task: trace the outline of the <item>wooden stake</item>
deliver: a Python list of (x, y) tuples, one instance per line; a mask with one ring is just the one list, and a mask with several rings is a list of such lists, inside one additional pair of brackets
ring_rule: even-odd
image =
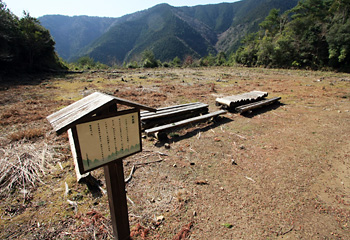
[(128, 216), (127, 201), (125, 187), (124, 177), (123, 164), (122, 159), (113, 163), (111, 163), (105, 166), (104, 167), (105, 176), (109, 202), (111, 216), (113, 228), (114, 236), (116, 240), (130, 240), (130, 229)]

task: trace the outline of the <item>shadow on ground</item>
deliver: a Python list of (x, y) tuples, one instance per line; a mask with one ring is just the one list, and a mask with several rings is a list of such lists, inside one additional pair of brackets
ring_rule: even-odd
[(101, 190), (102, 182), (94, 177), (90, 174), (86, 177), (82, 178), (80, 183), (85, 184), (87, 184), (86, 185), (91, 193), (93, 197), (94, 198), (98, 198), (103, 196), (103, 194)]
[[(163, 138), (158, 141), (155, 145), (157, 147), (161, 147), (165, 145), (163, 144), (169, 143), (173, 143), (178, 142), (182, 140), (191, 138), (195, 136), (200, 132), (206, 132), (210, 130), (218, 127), (225, 124), (232, 122), (233, 120), (229, 118), (225, 117), (221, 117), (221, 118), (212, 121), (211, 124), (201, 128), (198, 128), (194, 129), (191, 131), (186, 132), (186, 134), (179, 136), (174, 136), (169, 139), (168, 137), (163, 139)], [(173, 130), (172, 132), (176, 131), (177, 130)]]
[(259, 115), (263, 114), (267, 112), (275, 110), (282, 106), (287, 105), (280, 102), (275, 102), (275, 103), (265, 106), (261, 108), (256, 109), (252, 111), (248, 111), (241, 114), (243, 116), (248, 118), (252, 118)]

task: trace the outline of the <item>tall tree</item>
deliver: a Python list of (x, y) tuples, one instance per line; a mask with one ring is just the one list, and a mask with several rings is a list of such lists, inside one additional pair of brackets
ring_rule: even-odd
[(5, 70), (32, 70), (55, 69), (60, 69), (64, 68), (56, 55), (54, 46), (55, 44), (48, 30), (41, 26), (38, 20), (32, 17), (26, 12), (24, 17), (20, 19), (9, 10), (4, 2), (0, 0), (0, 69)]
[(22, 55), (23, 59), (27, 62), (31, 69), (35, 64), (42, 63), (48, 60), (53, 60), (54, 56), (54, 47), (55, 43), (51, 37), (50, 32), (40, 25), (38, 20), (30, 16), (29, 13), (25, 13), (24, 17), (20, 19), (19, 23), (19, 27), (22, 33), (23, 41), (23, 50)]
[(142, 53), (142, 66), (146, 68), (153, 68), (158, 67), (158, 63), (156, 59), (152, 50), (148, 49), (143, 52)]
[(260, 25), (261, 30), (257, 33), (246, 38), (243, 47), (236, 52), (236, 61), (249, 66), (254, 65), (259, 65), (277, 67), (310, 67), (316, 69), (327, 67), (332, 67), (349, 71), (350, 61), (350, 0), (300, 0), (296, 7), (290, 11), (280, 15), (277, 9), (273, 9), (263, 22)]
[(350, 0), (335, 0), (330, 8), (330, 22), (331, 22), (328, 26), (328, 33), (326, 38), (329, 45), (329, 53), (330, 65), (334, 67), (347, 68), (350, 66), (350, 13), (349, 15), (350, 7)]
[(3, 65), (9, 62), (13, 61), (16, 55), (16, 48), (19, 46), (16, 46), (16, 41), (19, 37), (18, 18), (13, 14), (7, 8), (6, 4), (1, 1), (3, 0), (0, 0), (0, 59), (1, 65)]
[(278, 9), (272, 9), (267, 17), (266, 17), (264, 21), (259, 24), (260, 27), (264, 30), (265, 30), (265, 35), (269, 36), (273, 36), (277, 34), (277, 32), (281, 31), (280, 22), (281, 24), (281, 18)]
[(308, 66), (314, 68), (318, 68), (328, 64), (328, 45), (326, 39), (326, 33), (327, 33), (325, 25), (326, 24), (329, 5), (329, 0), (301, 0), (296, 7), (292, 10), (293, 16), (289, 26), (295, 38), (294, 45), (299, 55), (300, 64), (305, 67)]

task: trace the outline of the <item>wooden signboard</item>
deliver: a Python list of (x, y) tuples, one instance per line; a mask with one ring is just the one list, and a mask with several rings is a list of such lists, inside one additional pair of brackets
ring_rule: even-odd
[(118, 112), (113, 116), (83, 123), (78, 124), (72, 128), (74, 139), (74, 143), (76, 150), (79, 169), (80, 173), (83, 174), (103, 166), (116, 160), (124, 158), (131, 155), (142, 151), (142, 146), (139, 116), (139, 111), (135, 109)]
[[(72, 140), (71, 144), (74, 157), (76, 153), (79, 171), (82, 174), (89, 172), (100, 167), (104, 166), (105, 177), (114, 235), (115, 239), (120, 240), (130, 239), (130, 226), (129, 226), (125, 187), (123, 165), (122, 159), (131, 155), (142, 151), (140, 116), (140, 109), (151, 111), (156, 111), (155, 109), (123, 99), (97, 92), (96, 92), (46, 117), (58, 135), (68, 130), (69, 135)], [(121, 104), (126, 106), (133, 107), (133, 109), (118, 112), (116, 104)]]

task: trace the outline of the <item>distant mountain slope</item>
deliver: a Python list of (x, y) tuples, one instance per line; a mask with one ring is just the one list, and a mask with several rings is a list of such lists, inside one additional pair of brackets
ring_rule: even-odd
[(56, 43), (56, 50), (61, 58), (67, 59), (76, 54), (81, 49), (95, 40), (107, 31), (110, 26), (115, 22), (116, 22), (116, 18), (103, 18), (99, 17), (77, 16), (71, 17), (59, 15), (46, 15), (38, 19), (44, 27), (48, 29), (53, 37)]
[(257, 30), (259, 24), (268, 14), (272, 8), (277, 8), (283, 12), (295, 6), (299, 0), (243, 0), (238, 2), (196, 6), (192, 7), (173, 7), (167, 4), (161, 4), (149, 9), (117, 18), (95, 18), (83, 16), (70, 18), (61, 16), (56, 16), (60, 21), (55, 22), (55, 16), (45, 16), (39, 19), (45, 27), (49, 29), (57, 44), (57, 51), (62, 58), (69, 60), (75, 60), (80, 57), (87, 55), (102, 63), (111, 64), (121, 64), (126, 61), (138, 60), (142, 52), (147, 49), (151, 49), (154, 53), (156, 58), (166, 62), (177, 56), (183, 59), (188, 55), (199, 58), (210, 53), (215, 54), (219, 51), (230, 52), (238, 48), (241, 40), (246, 34)]
[(166, 4), (161, 4), (143, 12), (142, 14), (130, 21), (126, 21), (111, 27), (107, 33), (102, 36), (87, 48), (80, 52), (79, 56), (88, 55), (100, 62), (121, 64), (124, 61), (138, 60), (137, 57), (146, 49), (151, 49), (157, 58), (163, 61), (172, 59), (176, 56), (183, 57), (186, 55), (191, 55), (198, 57), (208, 54), (209, 51), (216, 52), (211, 43), (207, 40), (196, 30), (183, 20), (176, 16), (175, 12), (176, 8)]
[(241, 44), (241, 40), (249, 33), (258, 31), (259, 27), (259, 23), (262, 22), (269, 13), (272, 8), (279, 9), (281, 13), (282, 13), (296, 6), (299, 0), (246, 0), (239, 2), (239, 6), (237, 6), (236, 13), (233, 19), (231, 26), (225, 31), (218, 36), (218, 41), (214, 47), (219, 51), (228, 52), (232, 52), (238, 49)]

